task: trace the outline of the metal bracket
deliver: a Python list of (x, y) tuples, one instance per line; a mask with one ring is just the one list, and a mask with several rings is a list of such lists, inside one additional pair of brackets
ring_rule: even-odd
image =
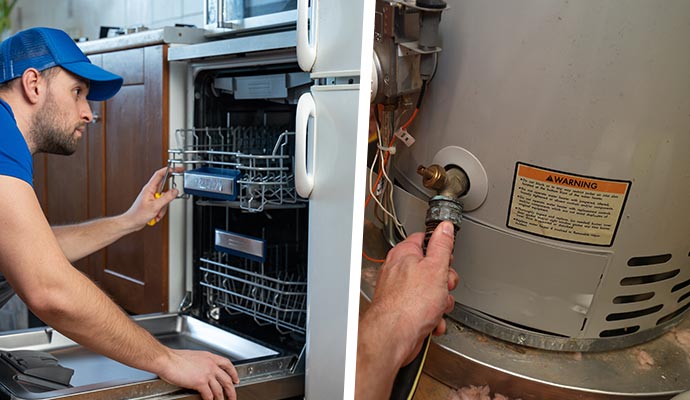
[(190, 291), (186, 291), (184, 296), (181, 301), (178, 307), (178, 312), (185, 312), (190, 309), (193, 304), (192, 297), (192, 292)]
[(356, 85), (360, 83), (360, 76), (345, 76), (343, 77), (333, 77), (319, 78), (314, 81), (315, 85), (324, 86), (347, 85)]

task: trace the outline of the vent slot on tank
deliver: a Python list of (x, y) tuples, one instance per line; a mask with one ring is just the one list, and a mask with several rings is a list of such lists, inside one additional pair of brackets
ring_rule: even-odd
[(609, 321), (617, 321), (636, 318), (652, 314), (659, 311), (664, 307), (660, 304), (655, 306), (640, 310), (633, 311), (620, 313), (614, 313), (607, 315), (606, 320)]
[(663, 317), (657, 321), (657, 325), (659, 325), (673, 319), (683, 313), (689, 308), (690, 308), (690, 302), (687, 303), (689, 304), (687, 304), (675, 311)]
[(690, 292), (688, 292), (684, 294), (678, 299), (678, 303), (682, 303), (683, 301), (689, 297), (690, 297)]
[(669, 261), (673, 256), (670, 254), (661, 254), (663, 255), (645, 256), (637, 257), (633, 257), (628, 260), (627, 265), (632, 267), (641, 266), (653, 265), (665, 263)]
[(689, 286), (690, 286), (690, 279), (675, 285), (672, 289), (672, 292), (676, 292), (677, 291), (685, 288)]
[(640, 302), (653, 298), (655, 294), (654, 292), (647, 292), (643, 293), (631, 295), (617, 296), (613, 301), (614, 304), (624, 304)]
[(680, 269), (676, 269), (671, 271), (654, 274), (631, 277), (624, 278), (620, 282), (620, 286), (629, 286), (640, 285), (658, 282), (670, 279), (676, 276), (680, 273)]
[(603, 338), (608, 337), (613, 337), (625, 335), (630, 334), (637, 332), (640, 328), (640, 327), (636, 325), (637, 326), (633, 326), (603, 331), (598, 335)]

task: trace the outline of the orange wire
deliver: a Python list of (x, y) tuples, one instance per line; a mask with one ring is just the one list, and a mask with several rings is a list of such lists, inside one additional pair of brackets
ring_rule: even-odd
[(415, 118), (416, 117), (419, 110), (420, 109), (416, 108), (415, 109), (412, 115), (408, 120), (401, 128), (403, 130), (407, 128), (412, 122)]
[(362, 252), (362, 257), (371, 262), (380, 263), (382, 263), (386, 261), (382, 259), (376, 259), (369, 257), (363, 250)]

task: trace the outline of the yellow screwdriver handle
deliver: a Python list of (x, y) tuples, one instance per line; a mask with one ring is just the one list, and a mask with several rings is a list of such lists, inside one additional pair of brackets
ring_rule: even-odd
[[(154, 226), (157, 222), (156, 218), (154, 217), (146, 224), (149, 226)], [(162, 194), (160, 193), (155, 193), (154, 197), (157, 199), (161, 197)]]

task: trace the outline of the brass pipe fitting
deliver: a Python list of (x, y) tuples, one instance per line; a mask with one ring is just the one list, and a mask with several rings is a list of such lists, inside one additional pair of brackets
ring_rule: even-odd
[(452, 199), (456, 199), (467, 193), (469, 189), (469, 180), (464, 171), (460, 168), (452, 166), (447, 169), (437, 164), (434, 164), (428, 167), (421, 165), (417, 167), (417, 173), (423, 177), (423, 185), (427, 188), (432, 189), (437, 191), (438, 195)]
[(420, 165), (417, 169), (417, 173), (423, 177), (423, 182), (424, 186), (437, 191), (437, 195), (432, 197), (429, 201), (429, 208), (427, 211), (425, 223), (426, 227), (425, 238), (423, 244), (423, 250), (426, 252), (427, 245), (432, 233), (441, 221), (448, 220), (452, 222), (454, 226), (456, 235), (460, 228), (462, 217), (462, 204), (458, 199), (469, 191), (469, 179), (463, 170), (458, 167), (452, 166), (447, 169), (436, 164), (426, 167)]
[(435, 164), (428, 167), (424, 167), (423, 165), (418, 166), (417, 173), (422, 176), (423, 180), (423, 184), (426, 188), (433, 189), (439, 191), (445, 187), (446, 183), (446, 173), (445, 169), (436, 164)]

